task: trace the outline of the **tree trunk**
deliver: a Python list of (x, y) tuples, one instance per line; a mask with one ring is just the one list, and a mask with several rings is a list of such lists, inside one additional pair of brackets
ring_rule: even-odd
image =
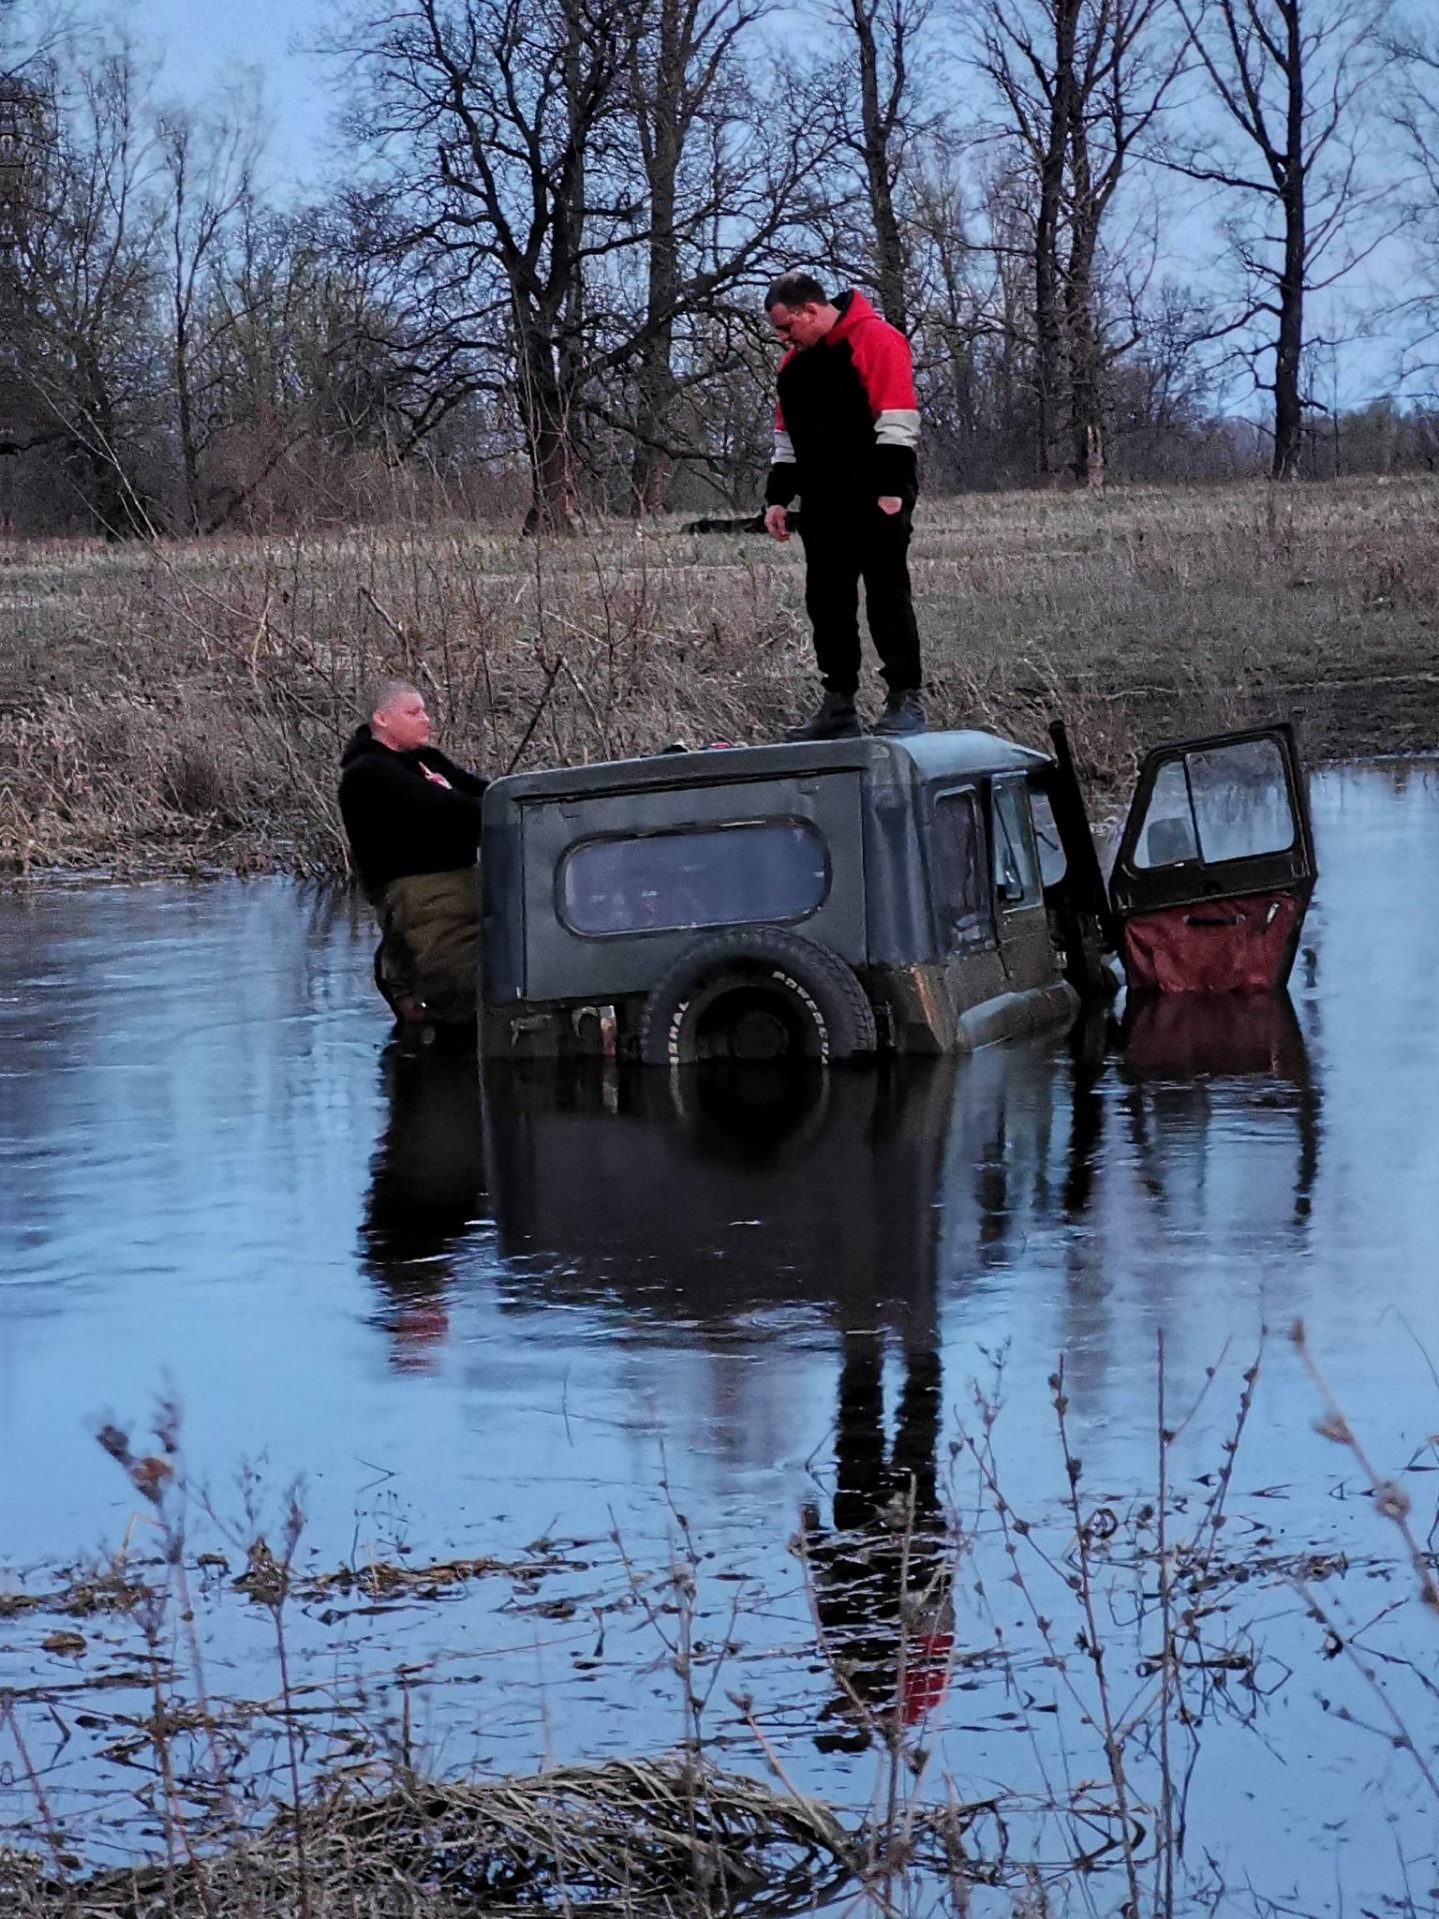
[(520, 363), (522, 374), (520, 409), (531, 469), (531, 501), (522, 529), (527, 535), (574, 532), (577, 523), (576, 504), (577, 499), (567, 398), (558, 368), (550, 327), (540, 318), (521, 320)]
[(1279, 321), (1276, 348), (1274, 391), (1274, 444), (1272, 476), (1276, 481), (1298, 477), (1302, 438), (1303, 412), (1300, 382), (1303, 345), (1304, 254), (1302, 189), (1294, 194), (1299, 206), (1285, 205), (1285, 268), (1279, 287)]
[[(876, 281), (883, 317), (907, 335), (909, 328), (905, 282), (905, 255), (902, 236), (893, 201), (890, 144), (894, 129), (894, 116), (881, 105), (878, 49), (874, 29), (874, 8), (863, 0), (853, 0), (852, 8), (859, 68), (861, 117), (861, 149), (874, 228)], [(896, 26), (893, 56), (896, 70), (891, 90), (893, 100), (899, 98), (904, 88), (903, 26)]]
[(1104, 477), (1102, 386), (1103, 344), (1096, 304), (1094, 268), (1098, 242), (1098, 218), (1082, 116), (1076, 113), (1072, 131), (1070, 161), (1070, 249), (1064, 288), (1069, 354), (1069, 396), (1072, 466), (1076, 483), (1090, 490), (1102, 489)]
[(1305, 132), (1305, 82), (1299, 0), (1290, 0), (1284, 8), (1286, 31), (1286, 67), (1287, 89), (1286, 145), (1280, 198), (1284, 225), (1284, 262), (1277, 290), (1279, 310), (1274, 382), (1275, 415), (1272, 477), (1278, 481), (1298, 477), (1302, 442), (1303, 414), (1300, 383), (1304, 338), (1303, 319), (1307, 264)]
[(187, 516), (191, 530), (198, 533), (202, 528), (197, 446), (195, 438), (188, 317), (183, 301), (177, 301), (175, 320), (175, 364), (177, 419)]
[(631, 479), (635, 512), (645, 517), (662, 512), (671, 462), (665, 442), (673, 430), (671, 410), (678, 387), (672, 369), (673, 323), (667, 319), (656, 323), (643, 344), (639, 369), (636, 421), (636, 440)]
[(1061, 449), (1060, 421), (1064, 386), (1065, 345), (1060, 238), (1064, 205), (1064, 176), (1069, 147), (1074, 88), (1074, 65), (1078, 0), (1055, 0), (1055, 52), (1049, 126), (1041, 163), (1034, 239), (1037, 430), (1040, 477), (1055, 479), (1066, 465)]
[(553, 189), (548, 275), (534, 292), (528, 271), (516, 299), (526, 391), (522, 396), (532, 475), (532, 498), (523, 529), (529, 534), (578, 531), (578, 477), (575, 450), (577, 423), (575, 415), (583, 373), (585, 324), (581, 252), (587, 209), (586, 146), (592, 127), (584, 20), (574, 0), (566, 0), (564, 15), (567, 29), (562, 58), (569, 138)]
[(647, 263), (646, 332), (640, 351), (637, 387), (636, 440), (631, 472), (634, 510), (644, 516), (662, 511), (670, 461), (664, 446), (674, 430), (671, 411), (677, 389), (672, 367), (674, 312), (678, 295), (679, 256), (676, 229), (677, 185), (684, 138), (681, 124), (689, 37), (681, 0), (660, 0), (657, 56), (652, 76), (636, 75), (641, 90), (652, 85), (652, 99), (638, 103), (638, 111), (651, 113), (645, 157), (650, 203), (650, 232)]

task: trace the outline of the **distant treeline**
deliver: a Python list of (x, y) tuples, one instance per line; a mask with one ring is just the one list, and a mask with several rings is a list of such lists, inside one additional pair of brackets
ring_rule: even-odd
[[(445, 491), (463, 511), (561, 531), (589, 512), (745, 513), (756, 505), (768, 456), (774, 351), (759, 303), (772, 273), (796, 261), (866, 290), (915, 346), (929, 491), (1271, 474), (1280, 479), (1434, 466), (1439, 412), (1426, 402), (1425, 343), (1438, 335), (1439, 41), (1405, 34), (1413, 11), (1392, 0), (977, 0), (959, 17), (918, 0), (844, 0), (837, 8), (772, 14), (765, 0), (403, 0), (379, 13), (352, 6), (332, 47), (350, 159), (333, 190), (298, 208), (264, 186), (262, 104), (242, 88), (207, 104), (165, 102), (127, 41), (79, 28), (10, 58), (0, 82), (0, 526), (11, 532), (185, 532), (351, 520), (393, 510), (395, 475)], [(1412, 265), (1389, 314), (1396, 399), (1349, 411), (1333, 405), (1335, 349), (1314, 334), (1312, 306), (1377, 254)]]

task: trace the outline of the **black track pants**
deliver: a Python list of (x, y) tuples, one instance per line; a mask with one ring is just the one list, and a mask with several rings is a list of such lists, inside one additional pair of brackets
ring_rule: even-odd
[(803, 501), (800, 534), (806, 555), (806, 605), (813, 627), (817, 664), (826, 689), (850, 697), (858, 690), (861, 662), (858, 616), (858, 585), (864, 581), (867, 623), (890, 690), (918, 690), (922, 684), (919, 640), (907, 563), (913, 511), (907, 503), (896, 516), (885, 515), (875, 502), (833, 505)]

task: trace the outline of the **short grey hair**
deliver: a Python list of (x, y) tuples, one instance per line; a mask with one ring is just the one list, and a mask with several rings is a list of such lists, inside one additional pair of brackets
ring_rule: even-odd
[(399, 677), (386, 677), (372, 683), (366, 713), (368, 718), (387, 711), (402, 697), (412, 694), (424, 698), (419, 689), (412, 683)]

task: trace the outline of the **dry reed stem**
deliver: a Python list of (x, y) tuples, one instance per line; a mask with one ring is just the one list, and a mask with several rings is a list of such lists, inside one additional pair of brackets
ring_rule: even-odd
[[(676, 1762), (616, 1761), (485, 1783), (398, 1782), (382, 1792), (334, 1792), (308, 1807), (304, 1877), (288, 1814), (246, 1842), (242, 1857), (218, 1853), (206, 1862), (207, 1895), (221, 1907), (241, 1885), (253, 1910), (276, 1914), (297, 1912), (304, 1895), (315, 1913), (439, 1913), (479, 1909), (494, 1915), (554, 1911), (559, 1900), (588, 1915), (668, 1914), (686, 1902), (698, 1879), (725, 1886), (724, 1911), (757, 1915), (811, 1911), (850, 1876), (842, 1831), (827, 1808), (740, 1775), (705, 1767), (702, 1794), (695, 1795), (689, 1756)], [(80, 1919), (182, 1919), (205, 1912), (197, 1871), (156, 1867), (100, 1872), (70, 1883), (71, 1909)], [(31, 1873), (29, 1911), (42, 1911), (51, 1888)]]

